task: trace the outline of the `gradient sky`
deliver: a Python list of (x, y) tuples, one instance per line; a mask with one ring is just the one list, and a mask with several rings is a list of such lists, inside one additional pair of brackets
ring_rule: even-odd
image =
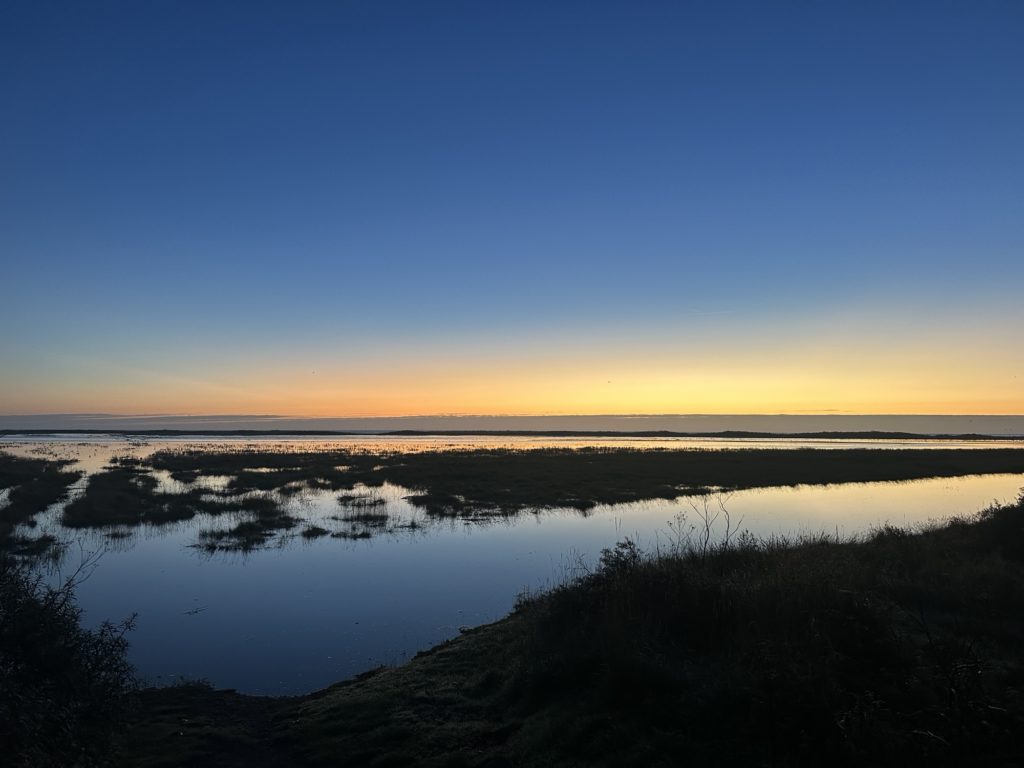
[(350, 416), (449, 413), (1024, 413), (1024, 5), (1017, 2), (238, 2), (12, 2), (0, 9), (0, 413), (264, 413)]

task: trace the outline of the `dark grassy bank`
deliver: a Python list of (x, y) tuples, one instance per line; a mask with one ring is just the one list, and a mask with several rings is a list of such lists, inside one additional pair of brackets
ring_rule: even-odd
[(72, 462), (20, 457), (0, 452), (0, 489), (10, 489), (6, 506), (0, 508), (0, 550), (11, 550), (28, 553), (47, 548), (52, 541), (47, 537), (36, 537), (14, 536), (14, 529), (20, 524), (27, 524), (31, 526), (33, 517), (51, 505), (65, 499), (71, 485), (82, 477), (80, 472), (65, 469)]
[(673, 765), (1016, 765), (1024, 749), (1024, 505), (1023, 501), (914, 535), (889, 527), (861, 541), (840, 543), (825, 538), (798, 542), (739, 540), (734, 546), (648, 557), (627, 542), (606, 553), (597, 572), (551, 592), (523, 600), (511, 616), (420, 655), (411, 662), (296, 699), (256, 698), (196, 686), (144, 691), (122, 745), (122, 764), (137, 766), (216, 765), (636, 766)]
[(985, 473), (1024, 472), (1024, 449), (958, 450), (954, 449), (884, 450), (677, 450), (608, 448), (574, 449), (492, 449), (378, 453), (347, 451), (274, 452), (270, 451), (160, 451), (148, 459), (153, 468), (169, 470), (176, 479), (193, 480), (200, 475), (231, 475), (230, 489), (237, 492), (278, 489), (303, 483), (315, 488), (350, 489), (359, 483), (374, 487), (388, 481), (418, 491), (410, 500), (436, 515), (487, 510), (514, 513), (524, 509), (566, 506), (587, 509), (598, 504), (671, 497), (712, 487), (733, 489), (786, 485), (910, 479)]

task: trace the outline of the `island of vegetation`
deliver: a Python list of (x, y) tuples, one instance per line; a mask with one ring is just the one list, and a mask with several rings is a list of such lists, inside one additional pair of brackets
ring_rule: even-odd
[(998, 435), (982, 433), (918, 433), (878, 430), (854, 431), (772, 432), (744, 430), (727, 430), (708, 432), (661, 430), (537, 430), (515, 429), (497, 430), (471, 429), (423, 430), (408, 429), (393, 430), (259, 429), (78, 429), (0, 429), (0, 437), (20, 436), (109, 435), (128, 437), (288, 437), (294, 436), (343, 437), (405, 437), (456, 436), (525, 437), (571, 437), (735, 439), (891, 440), (990, 441), (1024, 440), (1024, 435)]

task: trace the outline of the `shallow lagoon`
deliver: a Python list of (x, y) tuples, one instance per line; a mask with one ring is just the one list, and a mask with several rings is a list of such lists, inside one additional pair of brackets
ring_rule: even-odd
[[(669, 547), (680, 515), (697, 526), (704, 501), (695, 497), (600, 506), (587, 511), (551, 510), (499, 518), (430, 519), (402, 498), (411, 492), (394, 484), (366, 491), (382, 501), (373, 508), (389, 518), (369, 539), (304, 538), (302, 524), (274, 539), (269, 547), (249, 553), (208, 553), (194, 546), (200, 530), (229, 524), (229, 520), (202, 515), (184, 523), (132, 529), (125, 538), (112, 539), (99, 531), (66, 531), (58, 524), (59, 508), (42, 515), (35, 533), (50, 532), (70, 543), (59, 568), (66, 574), (85, 558), (97, 558), (77, 593), (89, 624), (139, 613), (130, 656), (147, 682), (160, 683), (195, 677), (251, 693), (302, 693), (383, 664), (395, 663), (458, 633), (460, 626), (472, 626), (505, 616), (520, 592), (548, 587), (595, 563), (602, 549), (628, 535), (646, 547)], [(889, 483), (858, 483), (745, 490), (710, 500), (712, 513), (724, 502), (733, 522), (757, 535), (816, 533), (851, 536), (886, 522), (907, 526), (973, 512), (993, 502), (1015, 499), (1024, 483), (1024, 475), (983, 475)], [(719, 441), (517, 438), (384, 438), (311, 438), (225, 441), (90, 439), (5, 441), (1, 448), (15, 453), (74, 458), (87, 473), (100, 470), (114, 456), (143, 456), (165, 447), (197, 444), (308, 449), (313, 444), (415, 450), (446, 447), (625, 445), (631, 447), (737, 447), (866, 447), (863, 441)], [(308, 491), (287, 500), (288, 513), (335, 533), (347, 530), (337, 491)], [(879, 441), (869, 447), (919, 447), (923, 445)], [(989, 442), (961, 447), (998, 447)]]

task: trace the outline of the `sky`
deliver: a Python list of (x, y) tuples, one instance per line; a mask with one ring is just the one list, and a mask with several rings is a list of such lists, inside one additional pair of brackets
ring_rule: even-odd
[(1024, 6), (1016, 2), (311, 2), (12, 2), (0, 12), (0, 414), (277, 414), (289, 416), (376, 417), (430, 414), (1022, 414), (1024, 398)]

